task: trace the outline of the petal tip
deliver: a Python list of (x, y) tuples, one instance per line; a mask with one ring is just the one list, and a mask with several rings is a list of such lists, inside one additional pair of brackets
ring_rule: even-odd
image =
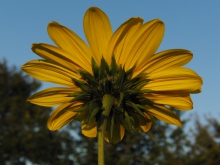
[(86, 11), (94, 12), (98, 11), (102, 10), (98, 8), (99, 7), (93, 6), (91, 7)]
[(52, 21), (47, 25), (60, 25), (60, 24), (54, 21)]

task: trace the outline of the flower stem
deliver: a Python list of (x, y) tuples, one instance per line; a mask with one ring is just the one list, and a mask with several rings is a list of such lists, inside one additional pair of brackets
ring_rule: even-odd
[(98, 165), (104, 165), (104, 140), (105, 134), (107, 123), (108, 117), (112, 107), (114, 103), (115, 98), (111, 95), (109, 94), (105, 94), (103, 97), (102, 104), (103, 102), (103, 109), (104, 109), (101, 115), (101, 118), (98, 124)]

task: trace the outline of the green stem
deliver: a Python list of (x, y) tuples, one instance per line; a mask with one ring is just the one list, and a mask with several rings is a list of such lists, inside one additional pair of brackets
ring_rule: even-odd
[(105, 94), (103, 97), (102, 104), (103, 102), (103, 109), (104, 109), (101, 115), (101, 118), (98, 124), (98, 165), (104, 165), (104, 141), (106, 128), (107, 124), (107, 119), (108, 121), (109, 114), (114, 103), (115, 98), (111, 95), (109, 94)]

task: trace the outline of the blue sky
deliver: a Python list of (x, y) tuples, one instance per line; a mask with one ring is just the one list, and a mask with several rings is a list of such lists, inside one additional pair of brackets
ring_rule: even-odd
[[(165, 23), (166, 27), (164, 39), (158, 51), (174, 48), (182, 48), (190, 50), (194, 53), (194, 59), (187, 65), (204, 78), (203, 93), (192, 96), (194, 103), (194, 110), (186, 113), (185, 117), (191, 117), (196, 113), (203, 117), (204, 114), (220, 117), (220, 95), (219, 97), (220, 89), (219, 85), (220, 75), (219, 73), (220, 69), (220, 56), (219, 52), (220, 42), (220, 1), (216, 0), (208, 1), (181, 1), (173, 0), (161, 1), (163, 0), (147, 1), (142, 0), (134, 1), (127, 1), (123, 0), (117, 1), (86, 0), (82, 1), (77, 0), (53, 1), (42, 1), (44, 0), (32, 1), (24, 0), (22, 1), (0, 1), (0, 61), (4, 56), (7, 60), (9, 65), (15, 65), (18, 67), (30, 60), (39, 58), (30, 49), (32, 43), (41, 42), (53, 44), (47, 34), (46, 28), (48, 23), (52, 21), (58, 22), (70, 28), (85, 40), (82, 24), (82, 20), (85, 12), (90, 6), (96, 6), (100, 8), (108, 15), (114, 31), (122, 23), (131, 17), (138, 16), (142, 17), (146, 22), (152, 19), (159, 18)], [(52, 86), (44, 83), (43, 88)]]

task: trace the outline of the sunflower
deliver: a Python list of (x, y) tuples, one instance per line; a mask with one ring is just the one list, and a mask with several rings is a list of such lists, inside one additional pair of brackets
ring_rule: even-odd
[[(125, 22), (113, 33), (109, 19), (103, 11), (96, 7), (91, 7), (86, 11), (83, 22), (84, 31), (88, 45), (76, 34), (72, 31), (56, 22), (49, 23), (47, 30), (50, 37), (57, 46), (40, 43), (32, 44), (32, 51), (44, 59), (29, 61), (21, 67), (26, 73), (42, 81), (49, 82), (61, 85), (60, 87), (56, 87), (48, 88), (32, 95), (28, 99), (29, 102), (42, 106), (58, 106), (52, 113), (48, 121), (47, 125), (50, 130), (57, 130), (72, 121), (76, 120), (82, 123), (81, 129), (83, 134), (88, 137), (96, 137), (100, 125), (103, 121), (103, 115), (106, 120), (106, 130), (104, 134), (106, 142), (116, 143), (122, 140), (126, 130), (132, 132), (136, 131), (147, 132), (155, 121), (155, 118), (174, 125), (181, 126), (180, 118), (170, 109), (174, 108), (180, 110), (189, 110), (193, 108), (193, 103), (189, 94), (201, 92), (202, 78), (192, 70), (182, 67), (192, 59), (193, 55), (190, 51), (183, 49), (173, 49), (155, 53), (161, 43), (164, 33), (164, 24), (161, 20), (157, 19), (144, 23), (142, 18), (137, 17), (131, 18)], [(106, 107), (110, 107), (108, 112), (105, 112)]]

